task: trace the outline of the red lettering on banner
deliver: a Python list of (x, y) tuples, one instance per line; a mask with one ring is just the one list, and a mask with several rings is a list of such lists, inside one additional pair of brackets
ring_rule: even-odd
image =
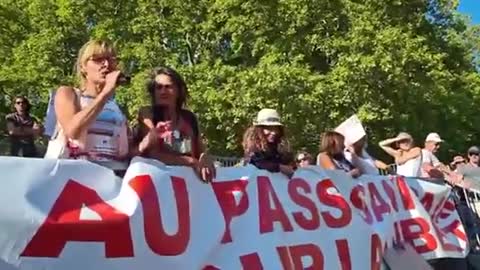
[(263, 268), (259, 255), (256, 253), (252, 253), (250, 254), (241, 256), (240, 259), (242, 265), (242, 269), (255, 270), (263, 270)]
[(396, 195), (395, 197), (395, 192), (390, 183), (385, 180), (383, 180), (382, 183), (383, 188), (385, 192), (389, 198), (391, 205), (396, 212), (400, 211), (399, 210)]
[(353, 188), (351, 193), (350, 196), (350, 200), (352, 203), (354, 207), (363, 212), (363, 216), (362, 217), (367, 224), (371, 225), (373, 222), (373, 217), (364, 199), (365, 193), (365, 188), (362, 186), (358, 185)]
[[(227, 243), (232, 242), (232, 238), (231, 234), (230, 227), (231, 222), (234, 217), (238, 217), (246, 212), (249, 206), (249, 202), (248, 195), (246, 191), (246, 187), (249, 181), (243, 180), (233, 180), (235, 181), (217, 182), (212, 183), (213, 189), (222, 211), (224, 217), (225, 223), (225, 231), (221, 243), (223, 244)], [(239, 203), (236, 202), (235, 197), (236, 197), (235, 192), (241, 192), (241, 197)]]
[(399, 226), (400, 228), (399, 222), (394, 222), (394, 232), (395, 230), (394, 241), (392, 241), (396, 244), (401, 244), (403, 242)]
[(462, 240), (466, 242), (467, 240), (467, 238), (466, 233), (459, 229), (463, 227), (461, 222), (459, 220), (455, 220), (449, 225), (442, 229), (442, 231), (447, 232), (453, 233), (456, 236)]
[(450, 243), (445, 242), (446, 234), (448, 233), (452, 233), (460, 239), (466, 242), (467, 238), (465, 234), (458, 228), (462, 226), (460, 221), (456, 220), (454, 220), (451, 224), (442, 229), (439, 229), (436, 223), (432, 223), (437, 233), (440, 244), (444, 250), (449, 251), (460, 252), (464, 249), (460, 247)]
[(277, 247), (277, 252), (280, 258), (283, 268), (283, 270), (294, 270), (292, 267), (293, 262), (292, 262), (288, 248), (289, 247), (283, 246), (279, 247)]
[[(293, 264), (295, 270), (309, 270), (324, 269), (324, 258), (322, 253), (319, 247), (313, 244), (305, 244), (299, 245), (289, 247), (290, 254)], [(302, 257), (306, 256), (310, 257), (312, 260), (312, 264), (309, 266), (304, 266), (302, 262)]]
[(380, 270), (382, 261), (383, 254), (382, 249), (382, 245), (380, 237), (376, 234), (372, 234), (371, 239), (371, 258), (370, 263), (371, 261), (371, 270)]
[(221, 270), (221, 269), (211, 265), (208, 265), (206, 266), (201, 270)]
[(438, 222), (439, 217), (440, 213), (444, 206), (446, 201), (448, 200), (448, 197), (445, 197), (441, 199), (441, 200), (437, 205), (432, 213), (432, 223)]
[[(257, 180), (258, 188), (259, 209), (260, 231), (261, 234), (267, 233), (273, 231), (273, 222), (279, 222), (282, 226), (284, 231), (293, 231), (293, 227), (288, 218), (272, 186), (269, 178), (264, 176), (259, 176)], [(272, 199), (274, 206), (272, 209), (270, 203), (270, 198)]]
[(372, 204), (372, 209), (374, 213), (375, 217), (378, 222), (382, 222), (383, 220), (383, 215), (386, 214), (390, 213), (390, 207), (386, 202), (381, 196), (378, 191), (374, 183), (368, 183), (368, 189), (369, 191)]
[(406, 182), (404, 177), (399, 175), (396, 179), (397, 186), (400, 192), (401, 197), (403, 205), (405, 210), (410, 210), (415, 208), (414, 200), (413, 199), (411, 194), (410, 189)]
[(345, 239), (340, 239), (342, 240), (338, 240), (334, 241), (336, 242), (337, 251), (342, 270), (350, 270), (352, 269), (351, 258), (349, 250), (348, 241)]
[[(71, 241), (90, 242), (104, 242), (105, 248), (105, 256), (108, 258), (123, 257), (130, 257), (134, 256), (133, 246), (130, 229), (129, 218), (126, 214), (122, 213), (102, 200), (95, 190), (80, 184), (72, 180), (69, 180), (55, 202), (46, 219), (23, 251), (20, 256), (29, 257), (59, 257), (67, 242)], [(103, 220), (80, 220), (81, 209), (84, 205), (98, 214)]]
[(449, 217), (450, 215), (456, 211), (455, 206), (451, 199), (450, 199), (446, 201), (442, 209), (439, 213), (439, 218), (441, 219), (445, 219)]
[[(438, 247), (435, 237), (429, 232), (430, 228), (429, 224), (424, 218), (418, 217), (419, 218), (414, 218), (400, 221), (400, 225), (404, 239), (404, 240), (409, 242), (415, 248), (418, 253), (425, 253), (433, 251)], [(413, 241), (417, 239), (423, 239), (426, 244), (419, 245), (415, 245), (415, 241)], [(417, 228), (417, 230), (413, 229)]]
[(190, 238), (190, 208), (186, 184), (183, 178), (171, 176), (171, 179), (176, 202), (178, 229), (176, 233), (172, 235), (167, 234), (163, 226), (159, 202), (156, 190), (151, 177), (147, 175), (139, 175), (132, 179), (129, 184), (138, 195), (141, 201), (144, 219), (144, 230), (146, 241), (152, 251), (159, 255), (166, 256), (173, 256), (182, 254), (187, 248)]
[(425, 192), (425, 193), (420, 202), (423, 206), (427, 212), (428, 213), (430, 214), (431, 209), (433, 205), (434, 196), (433, 194), (429, 192)]
[(297, 224), (302, 228), (306, 230), (315, 230), (319, 228), (320, 224), (320, 218), (316, 207), (314, 202), (308, 197), (302, 194), (300, 194), (299, 189), (303, 189), (303, 193), (311, 194), (311, 188), (307, 181), (300, 178), (292, 178), (288, 183), (288, 192), (293, 202), (302, 207), (306, 209), (310, 214), (311, 218), (307, 218), (301, 211), (293, 212), (292, 215)]
[(334, 194), (328, 193), (329, 189), (335, 189), (337, 193), (339, 191), (334, 184), (329, 178), (318, 183), (316, 187), (316, 191), (320, 202), (326, 205), (331, 207), (336, 208), (341, 211), (341, 215), (337, 218), (333, 216), (333, 215), (326, 211), (322, 211), (321, 214), (327, 225), (331, 228), (339, 228), (347, 226), (351, 222), (352, 216), (352, 211), (350, 207), (347, 202), (340, 193)]

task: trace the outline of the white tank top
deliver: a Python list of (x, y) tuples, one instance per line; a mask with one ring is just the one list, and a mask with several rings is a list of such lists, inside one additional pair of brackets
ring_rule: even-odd
[(397, 165), (397, 174), (400, 175), (407, 177), (420, 177), (421, 175), (421, 165), (422, 155), (419, 155), (417, 158), (408, 160), (408, 161), (401, 165)]
[[(114, 99), (109, 99), (105, 104), (102, 110), (97, 116), (94, 122), (89, 126), (82, 147), (74, 142), (69, 142), (70, 153), (71, 157), (75, 158), (86, 159), (91, 161), (106, 162), (118, 160), (119, 158), (128, 153), (128, 143), (126, 119)], [(80, 107), (83, 109), (91, 103), (95, 98), (79, 94)]]

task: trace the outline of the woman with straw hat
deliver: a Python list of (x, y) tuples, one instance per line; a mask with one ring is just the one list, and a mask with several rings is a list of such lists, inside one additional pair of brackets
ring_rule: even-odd
[(293, 175), (293, 166), (291, 166), (292, 160), (290, 157), (289, 145), (285, 137), (285, 131), (279, 115), (277, 111), (272, 109), (263, 109), (258, 112), (257, 117), (252, 126), (247, 129), (243, 137), (243, 145), (245, 157), (245, 162), (253, 165), (260, 169), (264, 169), (273, 172), (281, 172), (289, 177)]
[(421, 150), (419, 147), (415, 147), (412, 136), (405, 132), (400, 132), (395, 138), (391, 138), (380, 142), (379, 145), (382, 149), (394, 158), (397, 165), (397, 174), (402, 175), (408, 177), (421, 177), (421, 169), (422, 159)]

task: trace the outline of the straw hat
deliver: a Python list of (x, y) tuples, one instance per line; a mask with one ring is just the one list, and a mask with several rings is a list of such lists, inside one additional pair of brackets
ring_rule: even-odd
[(281, 124), (279, 113), (276, 110), (272, 109), (263, 109), (258, 112), (256, 120), (254, 121), (254, 125), (257, 126), (283, 126), (282, 122)]

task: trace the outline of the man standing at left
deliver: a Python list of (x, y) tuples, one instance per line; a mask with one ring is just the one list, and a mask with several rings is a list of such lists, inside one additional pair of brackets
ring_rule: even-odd
[(35, 146), (35, 137), (40, 136), (42, 132), (42, 127), (29, 114), (31, 106), (27, 98), (23, 97), (16, 97), (14, 100), (14, 104), (15, 112), (6, 115), (7, 129), (10, 140), (10, 155), (14, 156), (33, 157), (37, 157), (37, 150)]

